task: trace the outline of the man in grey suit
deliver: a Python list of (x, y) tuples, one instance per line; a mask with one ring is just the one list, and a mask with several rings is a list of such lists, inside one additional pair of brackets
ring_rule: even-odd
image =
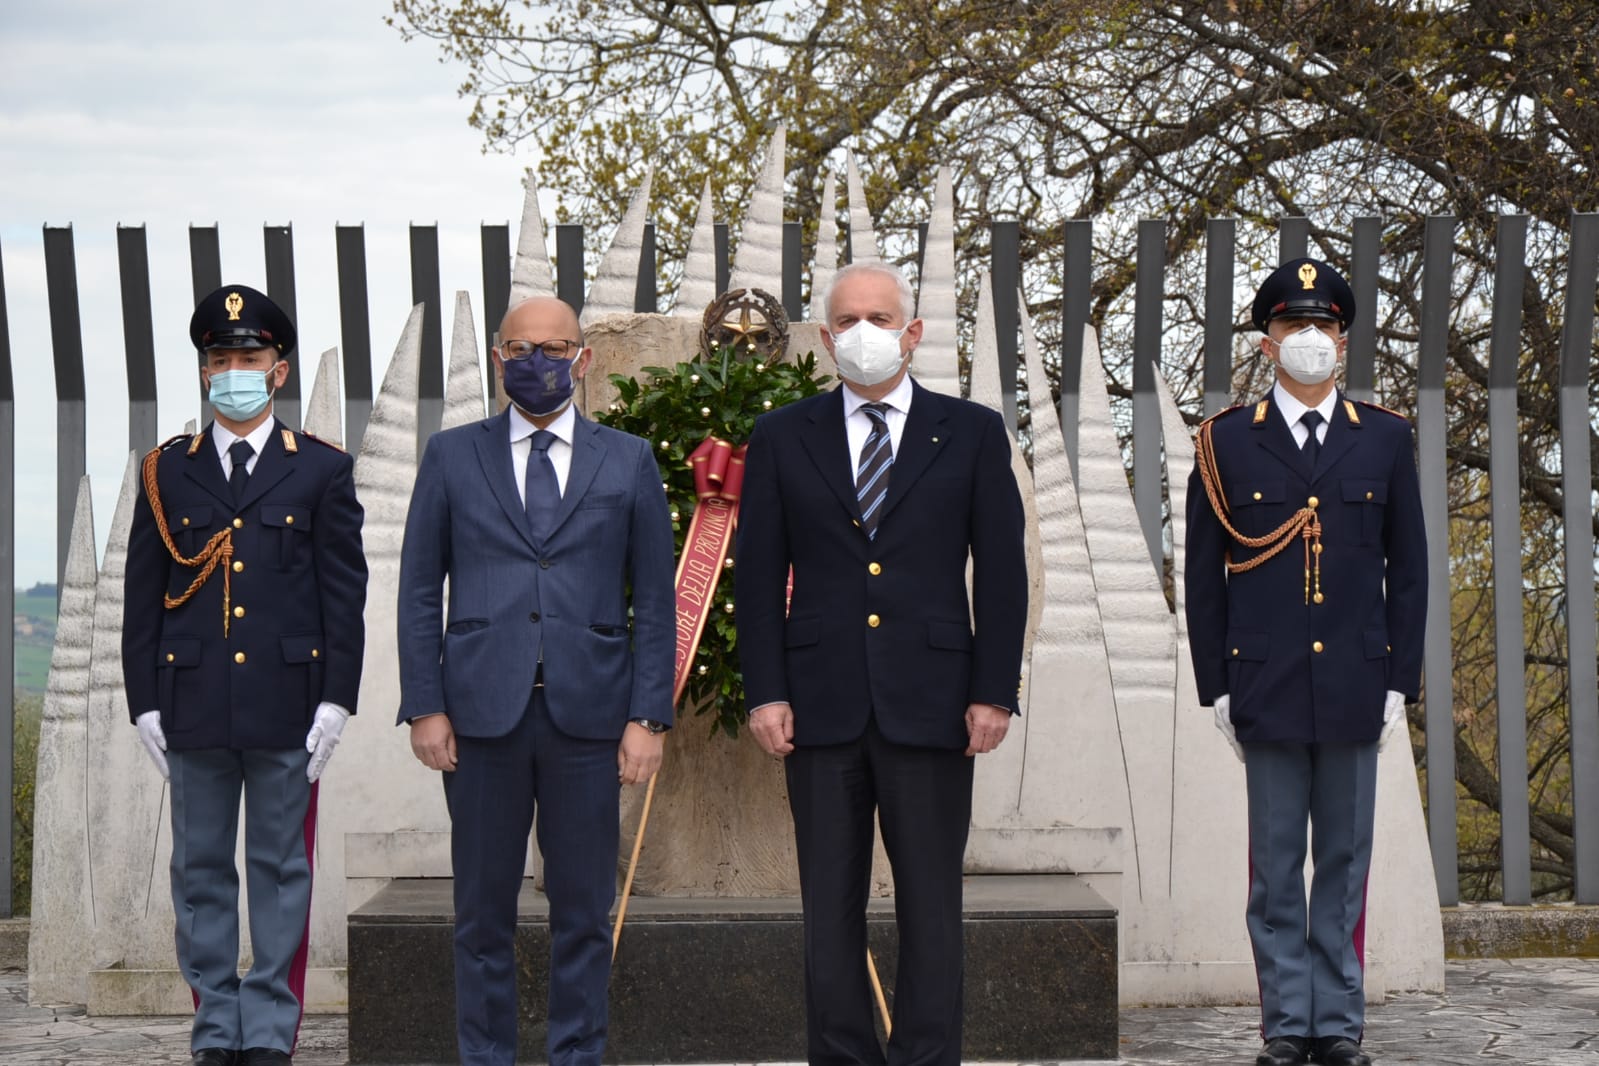
[(551, 959), (547, 1061), (556, 1066), (599, 1066), (605, 1048), (610, 950), (608, 916), (615, 897), (620, 785), (643, 783), (658, 769), (672, 708), (675, 625), (672, 528), (660, 475), (648, 442), (579, 417), (570, 397), (592, 361), (573, 308), (553, 297), (533, 297), (506, 312), (493, 358), (512, 406), (498, 416), (434, 435), (421, 461), (407, 519), (401, 564), (397, 628), (402, 694), (398, 720), (410, 724), (412, 749), (424, 766), (441, 771), (452, 824), (458, 1045), (463, 1064), (509, 1066), (516, 1057), (517, 1023), (514, 935), (527, 839), (535, 817), (550, 910)]

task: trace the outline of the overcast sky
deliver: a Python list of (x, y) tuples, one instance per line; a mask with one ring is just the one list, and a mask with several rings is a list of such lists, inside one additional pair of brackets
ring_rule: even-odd
[(177, 433), (198, 411), (195, 356), (186, 335), (192, 304), (187, 226), (219, 225), (224, 280), (265, 288), (262, 224), (293, 225), (303, 396), (310, 388), (316, 354), (339, 343), (334, 225), (364, 223), (375, 378), (378, 382), (410, 307), (408, 224), (438, 224), (446, 343), (454, 290), (468, 289), (481, 322), (480, 224), (515, 222), (522, 204), (521, 175), (535, 156), (483, 155), (480, 135), (465, 124), (470, 104), (454, 93), (464, 71), (439, 63), (432, 43), (404, 41), (381, 20), (391, 7), (385, 0), (281, 0), (253, 5), (195, 0), (10, 0), (0, 4), (0, 240), (17, 400), (16, 585), (55, 580), (55, 397), (41, 227), (73, 225), (88, 389), (88, 471), (92, 480), (98, 543), (103, 546), (127, 456), (126, 380), (116, 257), (116, 225), (144, 225), (150, 256), (161, 436)]

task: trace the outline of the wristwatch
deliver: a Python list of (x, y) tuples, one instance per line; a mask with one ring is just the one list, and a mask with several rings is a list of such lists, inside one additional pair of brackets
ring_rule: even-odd
[(629, 721), (643, 726), (651, 735), (659, 735), (669, 730), (671, 726), (656, 720), (644, 718), (634, 718)]

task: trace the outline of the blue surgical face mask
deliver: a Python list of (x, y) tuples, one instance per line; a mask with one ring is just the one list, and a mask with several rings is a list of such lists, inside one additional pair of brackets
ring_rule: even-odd
[(535, 348), (530, 357), (514, 360), (503, 360), (503, 383), (506, 394), (520, 409), (530, 415), (541, 417), (557, 413), (571, 400), (573, 389), (572, 369), (575, 359), (557, 360), (546, 355), (541, 348)]
[(267, 379), (275, 368), (275, 363), (273, 368), (265, 371), (245, 370), (231, 370), (210, 374), (208, 398), (216, 413), (235, 422), (249, 421), (265, 410), (272, 400), (272, 392), (267, 385)]

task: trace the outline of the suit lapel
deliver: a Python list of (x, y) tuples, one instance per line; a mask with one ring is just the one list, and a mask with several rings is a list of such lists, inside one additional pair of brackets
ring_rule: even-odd
[(852, 518), (859, 519), (859, 505), (852, 477), (853, 464), (848, 453), (848, 439), (844, 422), (842, 386), (829, 393), (823, 402), (817, 405), (809, 425), (802, 434), (801, 443), (823, 479)]
[(231, 511), (233, 506), (231, 490), (223, 475), (212, 432), (212, 425), (208, 423), (203, 432), (204, 439), (197, 450), (186, 456), (185, 476), (209, 493)]
[(537, 548), (529, 529), (527, 515), (516, 486), (509, 437), (509, 407), (497, 416), (479, 423), (483, 431), (476, 436), (474, 442), (486, 480), (492, 493), (517, 531), (531, 547)]
[(579, 415), (574, 422), (571, 460), (565, 487), (562, 493), (560, 505), (553, 519), (547, 540), (553, 537), (573, 512), (587, 491), (599, 469), (604, 453), (597, 425)]
[(942, 428), (947, 416), (945, 405), (941, 397), (921, 387), (912, 379), (912, 401), (889, 475), (889, 487), (879, 522), (889, 514), (927, 468), (947, 439), (947, 431)]
[(1327, 434), (1320, 451), (1312, 479), (1313, 483), (1333, 467), (1341, 458), (1358, 443), (1359, 423), (1352, 423), (1348, 418), (1344, 395), (1340, 392), (1332, 417), (1329, 422)]
[[(270, 489), (293, 473), (292, 462), (282, 443), (282, 434), (286, 427), (275, 419), (273, 431), (268, 437), (245, 484), (243, 495), (236, 509), (241, 512), (256, 502)], [(216, 466), (220, 473), (220, 463)]]

